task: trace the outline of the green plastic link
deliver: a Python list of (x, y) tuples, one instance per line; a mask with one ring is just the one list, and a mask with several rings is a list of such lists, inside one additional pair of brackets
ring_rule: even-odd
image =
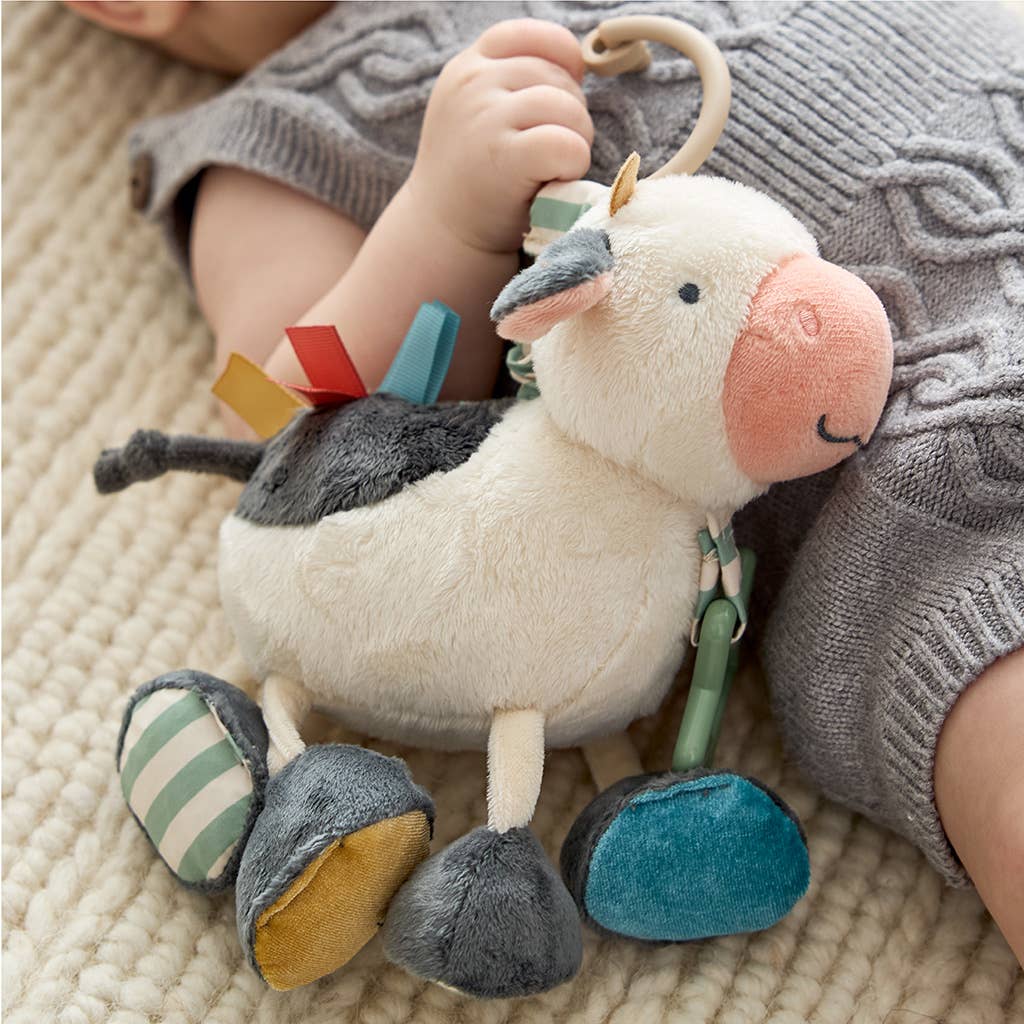
[[(694, 610), (694, 619), (698, 624), (702, 621), (710, 605), (719, 593), (719, 585), (718, 574), (716, 573), (713, 585), (707, 589), (699, 589)], [(697, 535), (698, 543), (705, 562), (709, 555), (716, 551), (716, 545), (708, 528), (702, 528)], [(702, 561), (701, 574), (701, 582), (704, 582), (704, 565)]]
[(516, 398), (523, 400), (531, 400), (538, 397), (540, 393), (535, 381), (533, 370), (532, 359), (525, 352), (521, 344), (516, 344), (511, 347), (506, 356), (506, 364), (512, 378), (520, 383)]
[(733, 535), (732, 524), (727, 522), (723, 527), (718, 537), (714, 539), (713, 544), (717, 548), (721, 565), (725, 566), (731, 563), (739, 554)]
[[(733, 680), (739, 667), (740, 653), (739, 644), (732, 642), (730, 647), (718, 709), (712, 727), (704, 763), (709, 766), (714, 756), (718, 741), (725, 709)], [(743, 549), (741, 553), (743, 570), (741, 588), (742, 607), (748, 610), (751, 596), (756, 565), (756, 557), (751, 549)]]
[(672, 770), (685, 771), (706, 764), (714, 721), (718, 716), (736, 618), (735, 608), (729, 602), (718, 599), (710, 605), (701, 623), (701, 632), (687, 701), (673, 757)]
[[(689, 693), (673, 756), (672, 767), (674, 771), (686, 771), (710, 764), (716, 747), (729, 691), (739, 662), (739, 649), (732, 639), (738, 616), (735, 604), (724, 598), (718, 598), (710, 604), (701, 622), (699, 639)], [(741, 592), (744, 607), (748, 607), (756, 564), (755, 556), (748, 548), (740, 552), (743, 570)]]

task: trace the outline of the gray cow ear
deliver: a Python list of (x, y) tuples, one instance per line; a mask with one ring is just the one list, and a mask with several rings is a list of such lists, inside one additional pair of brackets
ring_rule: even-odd
[(556, 323), (595, 305), (610, 290), (614, 263), (608, 234), (602, 229), (580, 228), (569, 232), (548, 246), (534, 265), (515, 276), (499, 295), (491, 310), (491, 318), (496, 323), (498, 336), (518, 342), (529, 342), (541, 337)]

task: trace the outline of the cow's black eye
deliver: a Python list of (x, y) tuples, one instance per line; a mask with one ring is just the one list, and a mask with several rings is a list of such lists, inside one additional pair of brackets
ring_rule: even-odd
[(679, 290), (679, 296), (686, 304), (694, 304), (700, 299), (700, 290), (698, 286), (691, 282), (683, 285)]

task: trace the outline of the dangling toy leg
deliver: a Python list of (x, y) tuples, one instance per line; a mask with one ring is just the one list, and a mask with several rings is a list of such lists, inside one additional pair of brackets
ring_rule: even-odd
[(283, 676), (272, 674), (265, 680), (262, 697), (262, 708), (270, 743), (268, 754), (268, 765), (272, 774), (276, 774), (306, 749), (298, 730), (311, 708), (311, 702), (304, 688)]
[(214, 676), (189, 670), (168, 673), (140, 687), (128, 702), (118, 742), (117, 760), (123, 794), (138, 823), (170, 870), (187, 886), (214, 893), (233, 885), (246, 842), (262, 809), (267, 778), (267, 735), (258, 706), (243, 692)]
[[(734, 571), (741, 567), (732, 555), (732, 597), (713, 600), (703, 611), (690, 690), (673, 759), (674, 770), (643, 775), (632, 758), (622, 768), (622, 777), (614, 783), (614, 761), (623, 753), (621, 745), (594, 746), (586, 752), (600, 791), (574, 822), (561, 851), (561, 872), (586, 921), (599, 929), (640, 939), (682, 941), (765, 929), (785, 915), (807, 889), (810, 871), (806, 842), (796, 816), (780, 797), (756, 780), (725, 771), (709, 770), (729, 688), (738, 663), (735, 628), (742, 610), (749, 606), (755, 559), (745, 548), (741, 557), (742, 579), (737, 593)], [(707, 541), (715, 550), (724, 531), (709, 532)]]
[(561, 849), (561, 873), (586, 922), (599, 930), (646, 940), (682, 941), (767, 928), (785, 915), (805, 891), (809, 880), (809, 863), (803, 834), (795, 815), (778, 796), (756, 781), (728, 772), (702, 769), (643, 774), (629, 739), (625, 734), (589, 745), (584, 751), (600, 791), (576, 819)]
[(643, 768), (634, 744), (625, 731), (591, 741), (583, 746), (582, 751), (590, 772), (599, 791), (608, 788), (622, 779), (643, 774)]
[(528, 826), (535, 809), (542, 782), (544, 759), (544, 718), (541, 712), (529, 710), (497, 710), (492, 720), (488, 746), (488, 828), (499, 833)]
[(477, 828), (426, 861), (395, 897), (385, 925), (385, 949), (390, 959), (421, 977), (481, 998), (523, 996), (545, 991), (573, 977), (579, 969), (582, 951), (579, 917), (571, 898), (529, 827), (540, 789), (544, 755), (544, 721), (541, 712), (524, 709), (495, 711), (488, 746), (488, 826)]
[(264, 712), (270, 739), (271, 777), (266, 789), (266, 806), (255, 824), (238, 872), (236, 889), (238, 933), (250, 963), (271, 987), (282, 990), (298, 987), (333, 972), (354, 956), (379, 929), (394, 893), (428, 854), (434, 814), (429, 794), (414, 784), (403, 761), (352, 745), (330, 744), (306, 748), (298, 731), (312, 703), (304, 687), (280, 675), (271, 675), (264, 686)]

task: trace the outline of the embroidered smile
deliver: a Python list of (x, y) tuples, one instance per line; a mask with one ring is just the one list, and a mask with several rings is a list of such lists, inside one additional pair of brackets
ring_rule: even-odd
[(834, 444), (854, 443), (859, 448), (863, 447), (864, 443), (859, 435), (841, 436), (834, 435), (828, 432), (825, 427), (826, 414), (822, 414), (817, 423), (817, 433), (826, 442)]

